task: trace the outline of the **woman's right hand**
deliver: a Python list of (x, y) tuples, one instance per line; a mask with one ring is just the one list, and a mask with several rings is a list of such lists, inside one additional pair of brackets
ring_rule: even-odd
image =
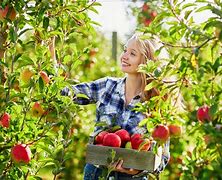
[(128, 174), (131, 175), (135, 175), (141, 172), (140, 170), (129, 168), (124, 168), (122, 167), (123, 163), (123, 160), (119, 160), (119, 161), (113, 163), (111, 166), (114, 170), (115, 171)]

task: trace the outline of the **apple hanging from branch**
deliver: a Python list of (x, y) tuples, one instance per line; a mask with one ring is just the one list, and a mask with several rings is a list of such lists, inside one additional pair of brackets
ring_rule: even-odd
[(33, 116), (38, 117), (42, 116), (43, 115), (45, 111), (44, 110), (39, 102), (35, 102), (33, 106), (32, 107), (32, 112)]
[(24, 163), (26, 164), (30, 162), (31, 158), (31, 151), (28, 145), (24, 144), (16, 144), (16, 145), (12, 147), (11, 152), (11, 156), (14, 162), (19, 163)]
[(178, 125), (174, 124), (172, 124), (168, 125), (168, 126), (170, 134), (170, 137), (179, 137), (182, 133), (182, 127)]
[(160, 124), (155, 127), (153, 133), (152, 131), (152, 136), (154, 139), (155, 140), (161, 143), (165, 143), (168, 139), (170, 135), (169, 128), (167, 126)]
[(197, 119), (201, 122), (205, 122), (207, 119), (207, 121), (211, 121), (212, 118), (211, 117), (209, 113), (209, 108), (210, 110), (209, 106), (205, 105), (204, 105), (200, 107), (199, 107), (197, 111), (197, 115), (196, 113)]
[(10, 116), (6, 111), (1, 117), (0, 121), (0, 125), (5, 128), (9, 128), (10, 124)]

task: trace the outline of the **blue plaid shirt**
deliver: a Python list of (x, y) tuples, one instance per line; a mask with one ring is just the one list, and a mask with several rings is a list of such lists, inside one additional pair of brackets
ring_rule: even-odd
[[(126, 77), (122, 78), (105, 77), (88, 83), (82, 83), (72, 86), (75, 95), (73, 99), (76, 103), (83, 105), (94, 103), (96, 103), (97, 108), (96, 109), (96, 123), (104, 122), (108, 126), (113, 126), (117, 125), (126, 130), (131, 134), (138, 133), (143, 134), (147, 132), (147, 129), (144, 127), (139, 127), (138, 123), (146, 117), (140, 112), (137, 112), (133, 110), (136, 104), (141, 101), (140, 95), (135, 96), (128, 105), (125, 105), (125, 83)], [(158, 168), (157, 172), (162, 171), (168, 162), (169, 158), (169, 142), (167, 142), (164, 147), (163, 152), (162, 165)], [(61, 95), (70, 95), (71, 91), (67, 87), (62, 90)], [(87, 98), (81, 97), (76, 96), (76, 94), (83, 94), (87, 96)], [(97, 126), (95, 130), (100, 129)]]

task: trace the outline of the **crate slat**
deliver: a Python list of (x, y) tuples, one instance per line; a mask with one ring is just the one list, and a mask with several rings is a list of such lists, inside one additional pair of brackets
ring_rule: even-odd
[(86, 162), (91, 164), (98, 165), (108, 165), (109, 160), (107, 159), (111, 157), (111, 153), (112, 149), (116, 151), (115, 161), (116, 160), (120, 158), (123, 159), (123, 167), (126, 168), (132, 168), (140, 170), (144, 170), (153, 171), (160, 165), (161, 159), (162, 149), (160, 148), (159, 147), (158, 152), (159, 153), (155, 154), (153, 152), (147, 151), (137, 151), (132, 149), (120, 148), (111, 147), (105, 146), (100, 146), (89, 144), (87, 145), (86, 154)]

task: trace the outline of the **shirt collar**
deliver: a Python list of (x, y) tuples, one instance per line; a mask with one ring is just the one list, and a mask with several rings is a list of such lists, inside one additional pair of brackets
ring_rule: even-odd
[[(125, 88), (126, 76), (122, 77), (124, 78), (121, 78), (117, 85), (116, 91), (121, 97), (124, 96), (125, 96)], [(136, 100), (139, 100), (141, 97), (141, 93), (137, 95), (133, 98)]]

